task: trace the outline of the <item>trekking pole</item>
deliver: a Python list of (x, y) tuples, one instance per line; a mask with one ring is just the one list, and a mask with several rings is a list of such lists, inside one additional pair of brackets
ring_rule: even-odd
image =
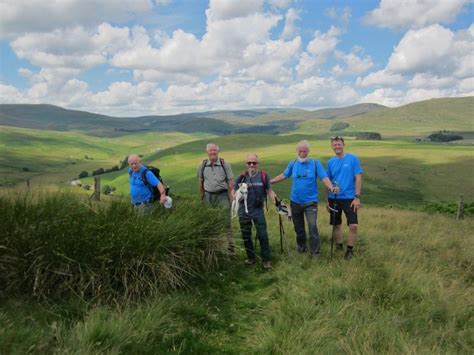
[[(331, 238), (331, 243), (330, 260), (334, 259), (333, 258), (333, 254), (334, 238), (334, 233), (335, 219), (337, 208), (337, 194), (338, 193), (334, 192), (334, 205), (332, 209), (331, 207), (332, 220), (334, 224), (333, 223), (333, 228)], [(333, 186), (337, 187), (337, 182), (334, 182)]]
[(283, 235), (284, 233), (282, 221), (281, 214), (279, 214), (279, 221), (280, 237), (280, 242), (281, 250), (281, 254), (283, 254)]

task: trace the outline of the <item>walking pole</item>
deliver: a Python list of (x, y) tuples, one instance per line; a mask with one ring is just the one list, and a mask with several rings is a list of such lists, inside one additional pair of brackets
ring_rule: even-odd
[[(334, 234), (335, 218), (335, 214), (337, 210), (337, 193), (334, 192), (334, 205), (332, 209), (330, 205), (330, 207), (332, 216), (333, 225), (333, 229), (331, 239), (331, 245), (330, 258), (332, 261), (333, 257), (333, 253), (334, 239)], [(337, 187), (337, 183), (335, 181), (334, 186)]]
[(282, 221), (281, 214), (279, 214), (279, 221), (280, 237), (280, 242), (281, 250), (281, 254), (283, 254), (283, 235), (284, 231), (283, 230), (283, 226)]

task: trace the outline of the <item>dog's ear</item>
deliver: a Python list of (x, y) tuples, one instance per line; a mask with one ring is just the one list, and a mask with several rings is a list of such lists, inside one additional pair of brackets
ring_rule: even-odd
[(239, 189), (241, 187), (242, 183), (238, 183)]

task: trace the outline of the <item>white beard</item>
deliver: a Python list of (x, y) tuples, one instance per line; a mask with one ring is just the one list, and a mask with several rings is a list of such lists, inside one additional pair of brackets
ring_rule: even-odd
[(309, 159), (308, 157), (304, 158), (300, 158), (299, 155), (297, 158), (300, 163), (304, 163), (308, 161)]

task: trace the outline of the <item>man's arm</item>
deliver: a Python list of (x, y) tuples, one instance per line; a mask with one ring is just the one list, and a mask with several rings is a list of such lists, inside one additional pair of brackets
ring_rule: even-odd
[[(356, 174), (355, 177), (355, 181), (356, 195), (359, 196), (361, 192), (362, 178), (362, 174)], [(356, 197), (355, 197), (351, 204), (351, 208), (352, 206), (355, 212), (356, 212), (359, 207), (360, 209), (360, 198)]]
[(335, 188), (332, 184), (329, 178), (327, 177), (323, 178), (322, 180), (325, 185), (327, 189), (328, 190), (332, 191), (333, 193), (336, 188)]
[(201, 176), (198, 180), (198, 188), (201, 199), (204, 199), (204, 192), (205, 194), (204, 187), (204, 180)]
[(279, 175), (274, 178), (270, 180), (271, 184), (276, 184), (288, 178), (283, 174), (281, 174)]
[(228, 192), (229, 198), (231, 201), (235, 199), (234, 182), (234, 181), (231, 177), (228, 181)]
[(166, 193), (165, 188), (164, 188), (162, 183), (158, 183), (157, 188), (159, 190), (160, 194), (160, 203), (164, 204), (166, 201)]
[(276, 195), (274, 191), (271, 188), (266, 190), (267, 195), (270, 196), (272, 203), (275, 204), (276, 200)]

